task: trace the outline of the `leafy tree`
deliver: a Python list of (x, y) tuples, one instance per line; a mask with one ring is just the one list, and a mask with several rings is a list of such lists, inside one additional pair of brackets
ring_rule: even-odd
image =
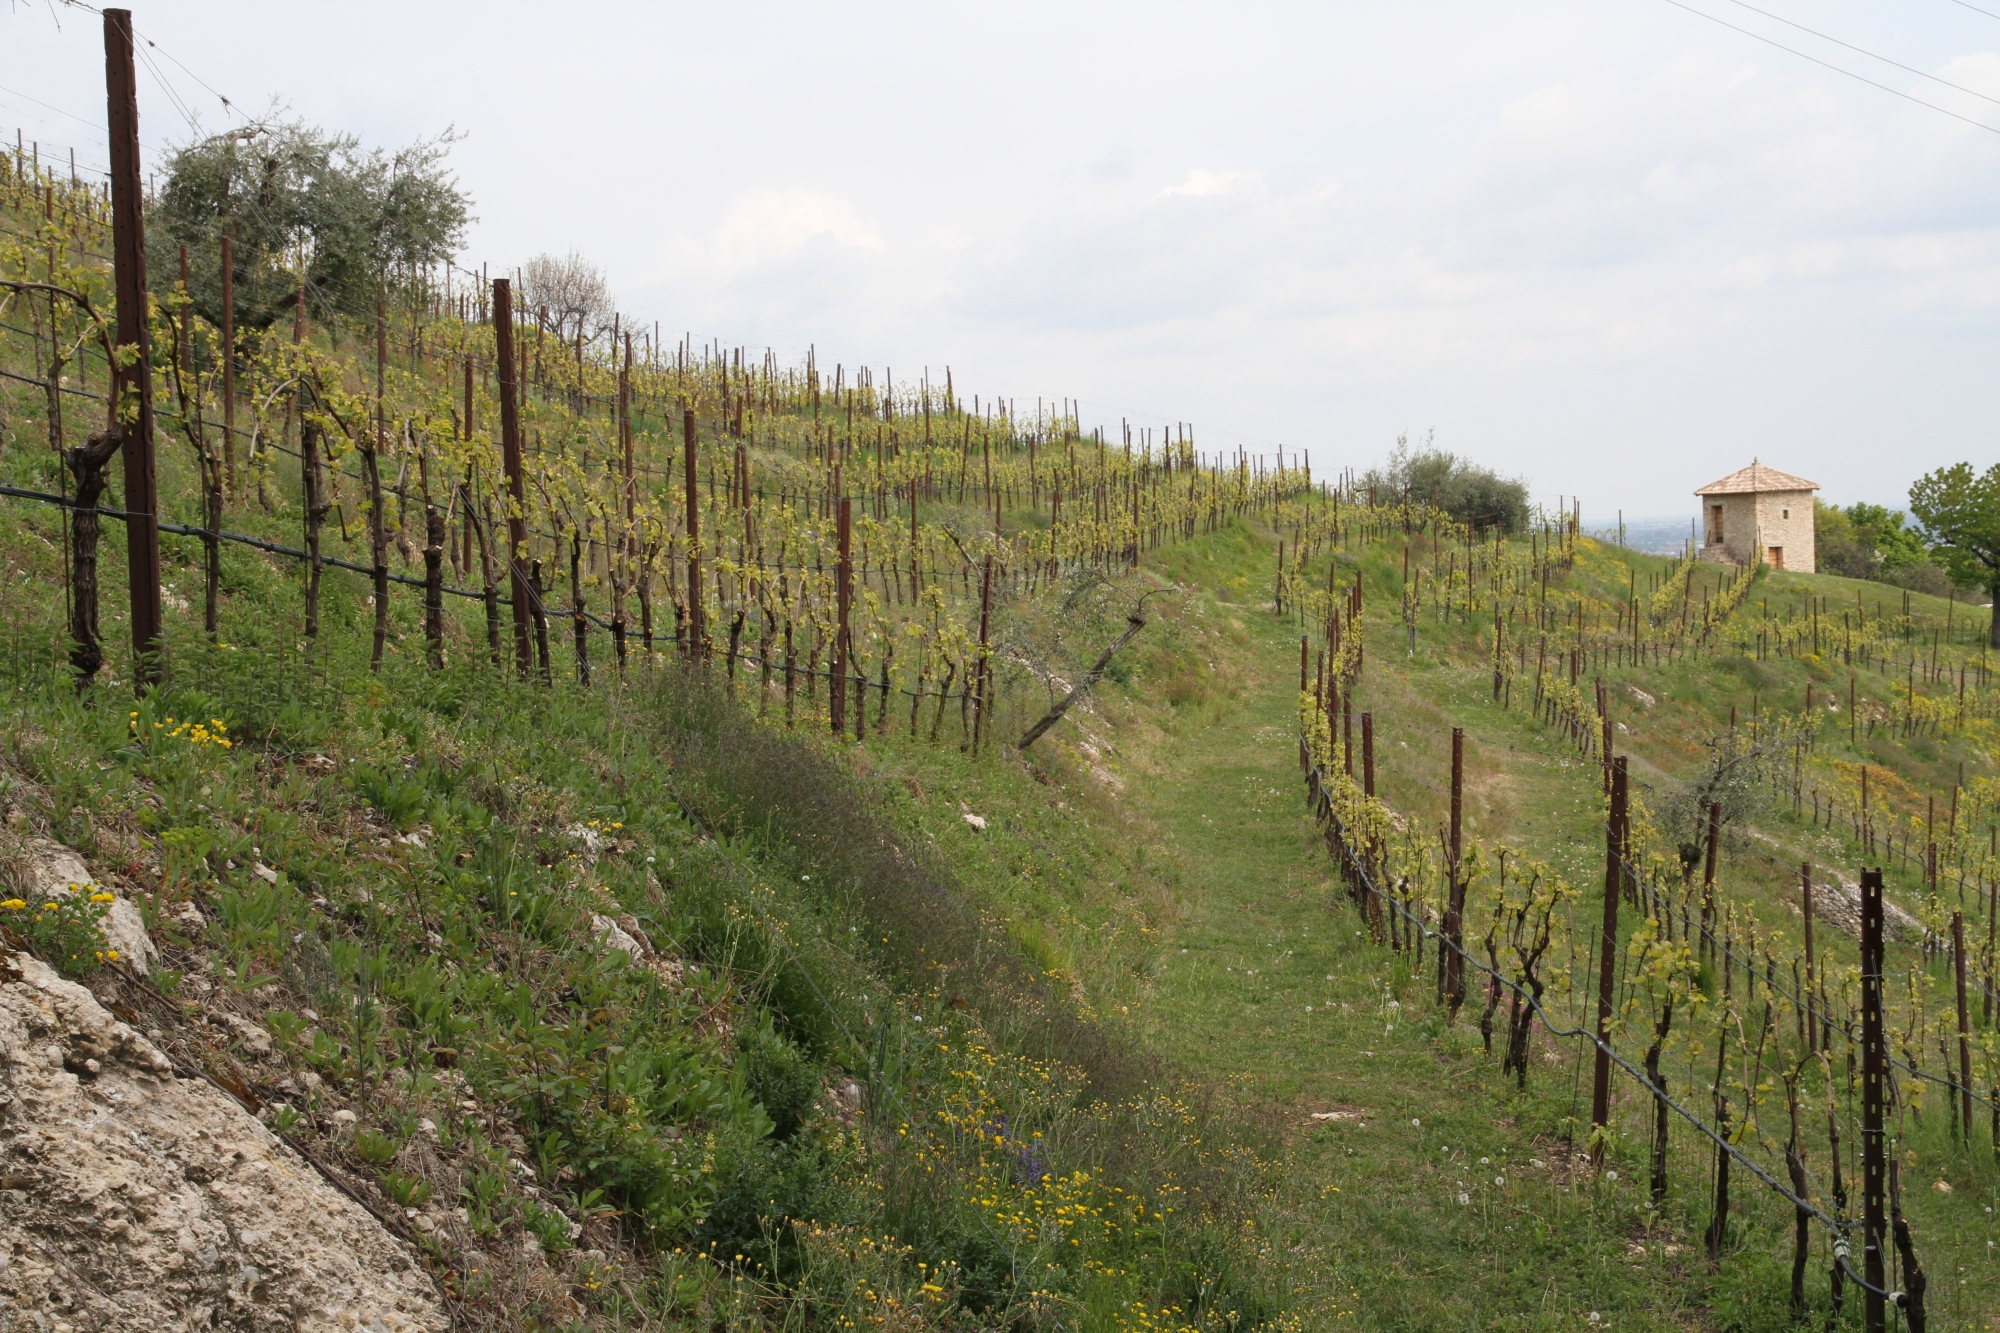
[(1448, 451), (1437, 449), (1428, 438), (1416, 452), (1410, 449), (1407, 436), (1401, 436), (1385, 465), (1370, 469), (1361, 479), (1361, 485), (1400, 495), (1406, 488), (1411, 498), (1438, 505), (1458, 521), (1489, 529), (1496, 527), (1512, 532), (1525, 528), (1529, 517), (1527, 484), (1524, 480), (1507, 478)]
[(148, 270), (155, 291), (171, 291), (179, 276), (178, 247), (188, 247), (191, 293), (197, 313), (219, 325), (221, 299), (220, 238), (232, 235), (237, 326), (264, 329), (291, 311), (302, 279), (310, 313), (363, 313), (388, 289), (415, 279), (449, 257), (464, 240), (470, 201), (444, 163), (455, 133), (417, 141), (393, 153), (361, 149), (358, 139), (293, 121), (276, 120), (241, 126), (182, 146), (169, 156), (166, 180), (148, 215)]
[(1819, 572), (1863, 579), (1873, 578), (1879, 573), (1880, 563), (1872, 548), (1861, 539), (1846, 509), (1815, 499), (1815, 534), (1816, 560)]
[(1953, 584), (1946, 570), (1935, 562), (1921, 532), (1907, 524), (1904, 512), (1860, 501), (1844, 508), (1815, 501), (1817, 563), (1821, 572), (1883, 582), (1932, 595), (1945, 596)]
[(1884, 570), (1893, 570), (1930, 560), (1930, 554), (1920, 533), (1906, 526), (1904, 512), (1864, 502), (1856, 502), (1845, 510), (1858, 540), (1868, 548)]
[(1961, 585), (1985, 587), (1993, 603), (1989, 642), (2000, 649), (2000, 464), (1991, 465), (1984, 473), (1975, 473), (1971, 464), (1963, 462), (1928, 473), (1910, 487), (1911, 511), (1931, 539), (1933, 552)]

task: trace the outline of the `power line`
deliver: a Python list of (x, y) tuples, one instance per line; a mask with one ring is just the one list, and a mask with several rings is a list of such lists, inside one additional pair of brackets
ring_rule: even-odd
[(1760, 15), (1917, 76), (2000, 106), (2000, 98), (1995, 98), (1870, 51), (1751, 5), (1745, 0), (1730, 0), (1730, 2)]
[(2000, 19), (2000, 14), (1969, 3), (1965, 0), (1952, 0), (1952, 2), (1980, 14), (1991, 18)]
[(1663, 0), (1668, 4), (1808, 61), (1873, 87), (1963, 122), (1991, 134), (2000, 135), (2000, 130), (1972, 118), (1931, 103), (1906, 92), (1803, 52), (1749, 29), (1740, 26), (1676, 0)]
[(4, 86), (0, 86), (0, 93), (20, 98), (101, 132), (107, 132), (105, 126), (28, 95)]

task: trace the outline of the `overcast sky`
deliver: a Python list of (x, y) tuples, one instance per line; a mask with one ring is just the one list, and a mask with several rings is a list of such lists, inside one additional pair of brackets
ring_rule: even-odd
[[(466, 136), (452, 155), (480, 217), (465, 259), (504, 268), (538, 252), (577, 249), (606, 269), (624, 310), (701, 339), (893, 369), (898, 380), (951, 366), (962, 394), (1080, 398), (1086, 423), (1191, 424), (1209, 449), (1308, 450), (1317, 472), (1378, 461), (1405, 431), (1529, 479), (1538, 497), (1581, 495), (1587, 523), (1693, 512), (1690, 490), (1757, 458), (1821, 482), (1823, 499), (1901, 502), (1910, 479), (1945, 462), (1995, 460), (2000, 243), (2000, 136), (1944, 112), (1999, 125), (2000, 20), (1955, 0), (1756, 0), (1548, 0), (1518, 3), (844, 5), (262, 4), (176, 1), (134, 11), (172, 94), (142, 68), (141, 134), (150, 158), (191, 134), (181, 104), (212, 130), (230, 118), (204, 83), (254, 115), (278, 97), (301, 117), (390, 146), (455, 125)], [(0, 124), (102, 163), (102, 26), (94, 14), (16, 0), (0, 19)], [(1822, 66), (1711, 20), (1716, 17), (1840, 68)]]

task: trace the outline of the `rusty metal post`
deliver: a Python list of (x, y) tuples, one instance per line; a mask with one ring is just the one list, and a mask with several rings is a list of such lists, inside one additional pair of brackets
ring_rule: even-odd
[[(1618, 928), (1618, 911), (1623, 871), (1624, 838), (1628, 785), (1626, 757), (1621, 756), (1614, 760), (1610, 806), (1606, 832), (1606, 866), (1598, 980), (1597, 1047), (1594, 1066), (1591, 1123), (1594, 1132), (1608, 1128), (1611, 1062), (1609, 1046), (1614, 1010)], [(1595, 1135), (1591, 1150), (1593, 1167), (1602, 1166), (1603, 1138)]]
[(524, 480), (522, 474), (522, 446), (518, 410), (513, 317), (510, 280), (504, 278), (492, 280), (492, 320), (495, 338), (495, 359), (500, 400), (504, 470), (508, 494), (506, 562), (509, 574), (517, 668), (523, 679), (527, 678), (533, 667), (531, 598), (534, 594), (522, 565), (527, 545)]
[(687, 541), (688, 656), (697, 662), (703, 659), (704, 637), (704, 610), (700, 552), (700, 531), (696, 423), (694, 411), (688, 408), (683, 415), (684, 471), (685, 475), (685, 509), (684, 524)]
[(123, 458), (124, 506), (127, 513), (128, 579), (135, 687), (141, 691), (164, 680), (164, 648), (160, 578), (157, 469), (153, 432), (153, 408), (138, 115), (131, 12), (123, 8), (103, 11), (111, 172), (114, 278), (116, 297), (116, 346), (131, 350), (130, 362), (110, 367), (110, 395)]
[(1887, 1310), (1882, 1290), (1887, 1286), (1884, 1246), (1888, 1237), (1885, 1198), (1886, 1163), (1884, 1117), (1886, 1058), (1883, 1011), (1883, 882), (1880, 868), (1861, 872), (1861, 1017), (1863, 1044), (1861, 1149), (1863, 1158), (1864, 1274), (1868, 1287), (1864, 1293), (1864, 1328), (1870, 1333), (1887, 1333)]

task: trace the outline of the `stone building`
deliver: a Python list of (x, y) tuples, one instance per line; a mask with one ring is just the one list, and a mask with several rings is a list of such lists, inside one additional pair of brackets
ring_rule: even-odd
[(1777, 570), (1816, 573), (1814, 482), (1754, 462), (1750, 466), (1695, 491), (1703, 503), (1703, 539), (1699, 559), (1743, 565), (1758, 562)]

